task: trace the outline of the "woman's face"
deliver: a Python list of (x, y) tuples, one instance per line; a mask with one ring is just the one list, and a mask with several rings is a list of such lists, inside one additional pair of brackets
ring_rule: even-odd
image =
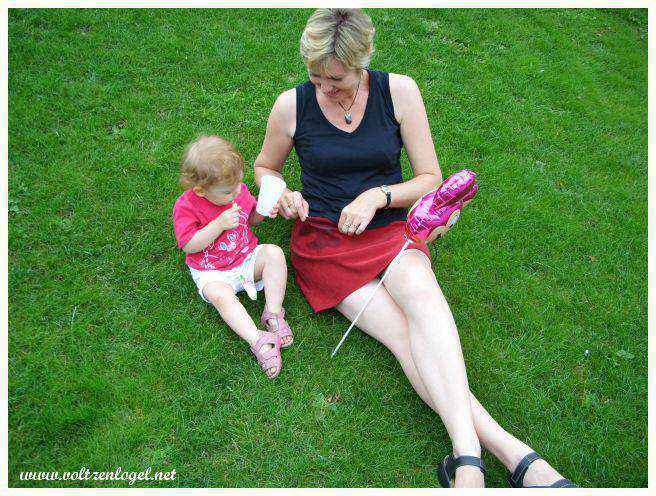
[(346, 98), (351, 98), (358, 84), (360, 76), (360, 70), (356, 69), (346, 70), (341, 62), (333, 57), (330, 60), (325, 74), (316, 74), (308, 67), (309, 79), (319, 91), (329, 99), (336, 102)]

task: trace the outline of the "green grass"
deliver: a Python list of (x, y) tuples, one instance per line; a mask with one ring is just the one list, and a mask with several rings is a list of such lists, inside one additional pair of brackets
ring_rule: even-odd
[[(232, 139), (250, 164), (259, 152), (269, 111), (277, 94), (307, 79), (297, 46), (309, 10), (171, 11), (163, 10), (11, 10), (9, 18), (9, 483), (21, 487), (20, 470), (144, 470), (177, 470), (176, 486), (437, 486), (436, 464), (451, 448), (441, 421), (414, 394), (393, 357), (379, 344), (356, 331), (335, 360), (328, 357), (348, 322), (333, 310), (314, 316), (290, 274), (286, 307), (297, 344), (284, 352), (281, 378), (268, 382), (244, 344), (223, 324), (216, 312), (198, 298), (172, 234), (171, 208), (178, 195), (177, 169), (183, 146), (203, 131)], [(479, 173), (480, 192), (454, 231), (431, 247), (435, 271), (459, 326), (471, 387), (500, 423), (533, 446), (567, 476), (584, 486), (647, 486), (647, 10), (369, 10), (378, 31), (373, 68), (411, 75), (421, 87), (444, 176), (466, 165)], [(278, 218), (256, 228), (262, 242), (280, 244), (288, 255), (291, 225)], [(488, 486), (505, 486), (505, 469), (487, 453)], [(285, 171), (289, 183), (299, 187), (299, 161), (292, 155)], [(257, 319), (263, 298), (247, 309)], [(245, 181), (253, 185), (250, 166)]]

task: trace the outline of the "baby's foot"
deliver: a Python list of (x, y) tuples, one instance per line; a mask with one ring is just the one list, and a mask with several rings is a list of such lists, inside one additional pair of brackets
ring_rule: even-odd
[(251, 351), (256, 357), (262, 369), (270, 379), (276, 378), (282, 367), (280, 351), (280, 340), (277, 335), (261, 330), (257, 342), (251, 346)]
[[(270, 378), (273, 378), (277, 370), (277, 367), (273, 366), (265, 370), (266, 375)], [(264, 352), (275, 348), (273, 344), (263, 344), (260, 348), (260, 352)]]
[(290, 346), (293, 342), (293, 334), (287, 322), (284, 320), (285, 312), (284, 308), (281, 308), (280, 312), (276, 313), (270, 312), (266, 306), (265, 307), (261, 319), (262, 324), (266, 327), (267, 331), (274, 333), (280, 338), (281, 346), (286, 347)]
[[(266, 327), (272, 332), (278, 334), (279, 328), (278, 320), (274, 318), (266, 320)], [(279, 336), (281, 341), (281, 346), (286, 346), (292, 343), (293, 339), (293, 335), (282, 335), (284, 336)]]

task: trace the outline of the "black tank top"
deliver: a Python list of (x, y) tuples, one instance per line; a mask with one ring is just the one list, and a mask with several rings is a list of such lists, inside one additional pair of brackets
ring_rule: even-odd
[[(389, 86), (389, 73), (369, 70), (370, 82), (369, 94), (363, 118), (357, 129), (351, 133), (341, 130), (330, 123), (322, 112), (316, 99), (315, 86), (309, 81), (296, 87), (296, 130), (293, 138), (301, 169), (302, 196), (309, 202), (309, 215), (327, 218), (337, 223), (343, 208), (365, 190), (385, 184), (396, 184), (402, 182), (400, 155), (403, 144), (398, 123), (395, 118)], [(405, 219), (407, 211), (403, 208), (379, 209), (367, 228), (384, 227), (394, 221)]]

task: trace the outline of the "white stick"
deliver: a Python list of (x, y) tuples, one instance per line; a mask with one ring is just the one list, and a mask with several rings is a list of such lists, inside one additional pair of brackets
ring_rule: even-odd
[(388, 267), (379, 282), (371, 293), (370, 297), (356, 316), (347, 330), (331, 354), (331, 358), (334, 357), (347, 337), (361, 315), (373, 299), (374, 295), (385, 279), (389, 272), (392, 267), (396, 264), (407, 247), (411, 241), (408, 239), (404, 244), (399, 253)]

